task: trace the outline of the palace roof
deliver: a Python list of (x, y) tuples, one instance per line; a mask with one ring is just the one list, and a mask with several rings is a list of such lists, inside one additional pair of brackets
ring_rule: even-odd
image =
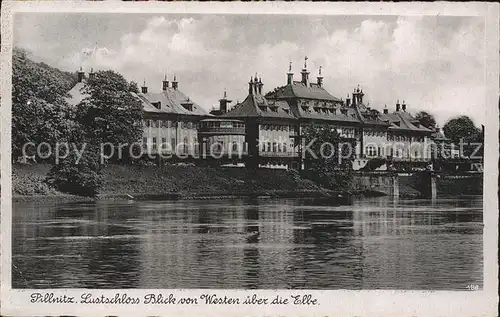
[(266, 94), (267, 98), (279, 99), (296, 98), (311, 99), (332, 101), (336, 102), (340, 102), (340, 99), (332, 95), (321, 86), (312, 82), (308, 86), (302, 82), (298, 81), (294, 81), (292, 85), (288, 85), (276, 88), (275, 90)]
[(361, 103), (354, 106), (353, 107), (356, 111), (362, 123), (370, 125), (376, 125), (380, 126), (387, 127), (391, 125), (387, 120), (382, 117), (381, 118), (381, 113), (375, 109), (372, 109), (366, 105), (362, 103)]
[(295, 119), (295, 118), (287, 102), (283, 100), (268, 100), (263, 96), (257, 87), (258, 82), (256, 80), (249, 83), (251, 87), (247, 96), (244, 101), (236, 105), (228, 112), (222, 115), (222, 117), (233, 118), (239, 118), (250, 117), (259, 118), (257, 117), (266, 118), (274, 118)]
[(135, 94), (141, 101), (143, 105), (143, 109), (145, 112), (156, 113), (166, 113), (190, 115), (209, 116), (208, 112), (180, 91), (171, 87), (168, 87), (160, 92), (155, 92), (139, 93)]
[(397, 131), (407, 131), (424, 132), (431, 133), (431, 130), (421, 125), (418, 120), (415, 119), (410, 113), (403, 111), (396, 111), (396, 112), (385, 114), (381, 114), (381, 120), (388, 120), (391, 124), (388, 130)]
[[(150, 113), (165, 113), (190, 115), (207, 116), (212, 116), (200, 106), (180, 91), (171, 87), (166, 87), (166, 89), (160, 92), (130, 93), (142, 102), (143, 111)], [(87, 97), (82, 90), (86, 81), (79, 82), (67, 93), (71, 96), (65, 99), (70, 105), (74, 106), (80, 103), (83, 99)]]

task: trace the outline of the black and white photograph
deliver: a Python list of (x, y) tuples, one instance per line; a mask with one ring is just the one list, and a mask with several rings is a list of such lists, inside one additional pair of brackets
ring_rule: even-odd
[[(2, 115), (2, 172), (2, 239), (2, 283), (2, 306), (14, 297), (4, 291), (18, 291), (27, 306), (62, 309), (60, 314), (87, 315), (100, 304), (127, 310), (126, 304), (183, 304), (198, 307), (202, 315), (210, 304), (232, 308), (221, 315), (235, 316), (240, 305), (256, 307), (252, 314), (261, 316), (273, 311), (272, 305), (298, 305), (326, 312), (336, 297), (323, 291), (341, 291), (346, 295), (375, 290), (382, 294), (416, 292), (413, 302), (432, 295), (436, 305), (448, 306), (424, 314), (452, 315), (448, 301), (468, 307), (463, 316), (496, 314), (497, 259), (498, 61), (498, 18), (496, 22), (496, 45), (486, 40), (492, 28), (486, 9), (498, 10), (498, 4), (482, 4), (480, 14), (447, 14), (435, 3), (436, 14), (405, 14), (405, 10), (375, 10), (361, 14), (332, 3), (336, 13), (278, 11), (236, 12), (226, 9), (211, 13), (182, 10), (133, 10), (63, 10), (12, 10), (8, 52), (2, 28), (2, 65), (9, 65), (9, 72), (2, 71)], [(51, 290), (85, 290), (71, 297)], [(410, 315), (413, 311), (392, 309), (387, 315)], [(371, 303), (363, 315), (382, 314)], [(197, 291), (180, 299), (172, 290)], [(144, 315), (159, 315), (150, 309)], [(22, 311), (10, 310), (12, 317)]]

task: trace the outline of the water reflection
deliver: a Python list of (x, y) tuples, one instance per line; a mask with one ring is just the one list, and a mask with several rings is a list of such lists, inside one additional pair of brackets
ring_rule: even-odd
[(152, 202), (109, 202), (66, 204), (18, 204), (14, 206), (13, 233), (13, 286), (17, 288), (75, 288), (268, 288), (347, 289), (462, 289), (469, 284), (482, 285), (482, 197), (467, 197), (460, 199), (417, 200), (396, 200), (381, 198), (356, 201), (350, 206), (330, 206), (322, 201), (253, 199), (241, 200)]

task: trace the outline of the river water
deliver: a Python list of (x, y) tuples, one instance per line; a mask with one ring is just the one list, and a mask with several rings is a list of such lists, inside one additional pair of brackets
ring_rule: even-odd
[(92, 203), (17, 203), (13, 209), (13, 225), (12, 284), (14, 288), (161, 288), (329, 289), (464, 290), (469, 285), (483, 286), (482, 197), (468, 197), (431, 200), (397, 200), (387, 197), (357, 200), (347, 206), (331, 206), (328, 201), (308, 199), (251, 199), (172, 201), (103, 201)]

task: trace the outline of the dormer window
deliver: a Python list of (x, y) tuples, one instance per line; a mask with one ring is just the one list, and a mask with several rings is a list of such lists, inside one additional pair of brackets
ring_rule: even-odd
[(287, 114), (289, 114), (289, 109), (283, 109), (283, 111)]
[(270, 110), (273, 112), (278, 112), (278, 107), (272, 106), (274, 107), (270, 107)]
[(264, 112), (267, 112), (267, 107), (265, 106), (259, 106), (259, 109)]
[(159, 101), (157, 102), (153, 102), (152, 105), (157, 109), (161, 109), (161, 102)]
[(185, 109), (189, 111), (193, 111), (193, 104), (191, 103), (182, 103), (182, 105)]
[(309, 107), (305, 106), (303, 106), (301, 107), (303, 111), (308, 112), (309, 112)]

